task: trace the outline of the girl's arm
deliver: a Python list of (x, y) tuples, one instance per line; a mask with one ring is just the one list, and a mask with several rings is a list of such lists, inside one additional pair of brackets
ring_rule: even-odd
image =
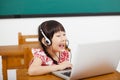
[(28, 74), (31, 75), (40, 75), (48, 73), (59, 70), (62, 70), (69, 67), (72, 67), (71, 63), (67, 61), (63, 62), (58, 65), (45, 66), (41, 66), (42, 61), (41, 60), (41, 59), (36, 57), (32, 63), (29, 67), (28, 70)]

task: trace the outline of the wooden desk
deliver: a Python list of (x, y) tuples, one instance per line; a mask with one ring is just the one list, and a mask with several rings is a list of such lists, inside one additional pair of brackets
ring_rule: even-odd
[(15, 45), (11, 45), (7, 46), (0, 46), (0, 55), (2, 59), (2, 68), (3, 80), (8, 80), (7, 73), (7, 69), (15, 69), (24, 68), (24, 53), (22, 52), (24, 52), (21, 46)]
[[(64, 80), (52, 74), (48, 74), (40, 76), (29, 76), (27, 73), (27, 69), (18, 69), (17, 71), (16, 69), (17, 77), (16, 76), (17, 80)], [(104, 75), (94, 77), (83, 79), (81, 80), (120, 80), (120, 73), (116, 72), (115, 72), (113, 73), (112, 73)]]
[(19, 80), (64, 80), (60, 78), (51, 74), (46, 74), (42, 76), (29, 76), (27, 73), (27, 69), (17, 69), (16, 72), (16, 79)]

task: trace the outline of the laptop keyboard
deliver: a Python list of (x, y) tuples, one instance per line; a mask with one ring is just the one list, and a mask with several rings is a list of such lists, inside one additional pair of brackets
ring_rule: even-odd
[(71, 71), (67, 72), (62, 73), (62, 74), (67, 76), (70, 77)]

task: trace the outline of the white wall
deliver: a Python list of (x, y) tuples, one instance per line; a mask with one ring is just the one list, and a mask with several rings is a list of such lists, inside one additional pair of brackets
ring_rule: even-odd
[[(44, 21), (53, 19), (58, 21), (62, 23), (66, 29), (68, 40), (69, 38), (70, 46), (72, 49), (74, 45), (78, 43), (87, 43), (103, 41), (116, 40), (120, 40), (120, 16), (85, 16), (87, 17), (83, 16), (85, 17), (62, 17), (38, 18), (32, 18), (8, 19), (0, 19), (0, 46), (5, 45), (15, 45), (17, 44), (17, 40), (18, 32), (22, 32), (24, 34), (37, 34), (37, 29), (39, 25), (40, 24)], [(15, 70), (10, 70), (8, 76), (9, 74), (9, 80), (16, 80), (15, 74)], [(2, 64), (0, 59), (0, 80), (2, 80), (2, 73), (1, 68)], [(120, 70), (120, 66), (116, 69), (119, 70)], [(12, 73), (15, 76), (11, 76)]]

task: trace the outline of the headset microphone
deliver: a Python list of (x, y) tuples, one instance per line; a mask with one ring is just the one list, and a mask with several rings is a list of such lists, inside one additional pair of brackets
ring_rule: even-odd
[(48, 46), (49, 44), (50, 46), (51, 42), (46, 36), (42, 30), (41, 28), (40, 30), (45, 39), (45, 42)]

